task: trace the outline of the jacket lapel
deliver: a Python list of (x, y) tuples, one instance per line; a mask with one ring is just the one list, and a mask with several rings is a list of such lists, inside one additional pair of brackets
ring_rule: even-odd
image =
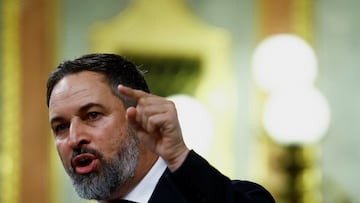
[(182, 195), (176, 188), (173, 182), (169, 176), (168, 177), (169, 173), (170, 173), (168, 169), (166, 169), (155, 188), (155, 189), (149, 201), (149, 203), (185, 203), (187, 202)]

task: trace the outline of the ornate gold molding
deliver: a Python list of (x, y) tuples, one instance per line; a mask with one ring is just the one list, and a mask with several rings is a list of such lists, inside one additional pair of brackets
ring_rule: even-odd
[(21, 84), (19, 38), (19, 8), (20, 10), (19, 0), (3, 0), (2, 7), (1, 17), (3, 21), (2, 36), (2, 45), (1, 50), (3, 57), (1, 67), (1, 96), (2, 114), (0, 134), (1, 135), (0, 160), (2, 167), (0, 168), (1, 182), (1, 197), (0, 202), (8, 202), (15, 203), (19, 201), (19, 171), (20, 167), (19, 152), (19, 139), (21, 131), (20, 127), (21, 97), (20, 91)]
[(312, 0), (306, 0), (298, 1), (294, 0), (292, 1), (291, 14), (291, 29), (293, 33), (305, 39), (308, 43), (312, 44), (313, 42), (314, 31), (313, 26), (313, 15), (314, 1)]

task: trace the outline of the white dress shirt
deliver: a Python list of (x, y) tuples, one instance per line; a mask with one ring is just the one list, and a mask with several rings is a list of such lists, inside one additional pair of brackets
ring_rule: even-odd
[(167, 166), (164, 160), (160, 157), (158, 159), (150, 170), (145, 176), (128, 194), (123, 197), (123, 199), (140, 203), (147, 203), (149, 200), (158, 182), (165, 170), (166, 170)]

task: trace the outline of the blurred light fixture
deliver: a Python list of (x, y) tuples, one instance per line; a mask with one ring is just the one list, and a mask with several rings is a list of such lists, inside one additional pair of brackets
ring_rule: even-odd
[(181, 127), (184, 140), (188, 147), (194, 149), (198, 153), (206, 157), (209, 154), (211, 145), (213, 139), (214, 131), (213, 122), (211, 118), (211, 115), (204, 105), (203, 105), (198, 101), (194, 98), (188, 95), (179, 94), (168, 97), (168, 99), (174, 102), (176, 106), (179, 120)]
[(289, 145), (310, 144), (315, 143), (321, 139), (326, 133), (330, 119), (330, 112), (328, 104), (325, 98), (321, 93), (321, 92), (314, 87), (309, 87), (285, 92), (271, 94), (265, 104), (263, 119), (264, 127), (271, 137), (274, 140), (279, 143)]
[(317, 74), (317, 60), (314, 51), (309, 44), (301, 38), (295, 35), (285, 34), (277, 34), (279, 35), (274, 35), (267, 38), (260, 43), (255, 50), (253, 57), (253, 73), (255, 81), (261, 88), (267, 92), (273, 92), (286, 89), (306, 86), (313, 83)]
[(265, 103), (262, 121), (265, 129), (274, 141), (284, 144), (290, 145), (295, 144), (299, 145), (313, 143), (321, 139), (325, 134), (329, 124), (330, 118), (330, 112), (328, 104), (325, 97), (313, 86), (317, 75), (317, 59), (314, 51), (306, 41), (296, 35), (286, 34), (277, 34), (264, 39), (255, 50), (253, 61), (253, 69), (254, 79), (258, 86), (268, 93)]

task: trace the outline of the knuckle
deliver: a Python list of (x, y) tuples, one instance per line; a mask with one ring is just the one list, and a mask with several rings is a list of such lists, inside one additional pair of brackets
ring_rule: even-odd
[(148, 126), (155, 126), (156, 124), (156, 120), (154, 116), (150, 116), (148, 119)]

